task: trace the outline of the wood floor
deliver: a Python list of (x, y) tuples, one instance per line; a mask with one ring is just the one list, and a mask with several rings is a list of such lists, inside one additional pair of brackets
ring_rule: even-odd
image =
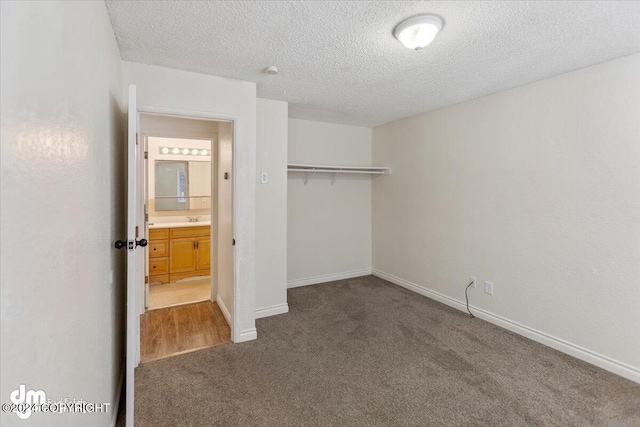
[(231, 342), (230, 337), (230, 329), (218, 305), (210, 301), (197, 303), (149, 311), (141, 316), (141, 362), (143, 363)]
[(211, 296), (211, 288), (210, 277), (194, 280), (183, 280), (176, 283), (153, 285), (149, 286), (149, 302), (148, 309), (151, 310), (202, 301), (210, 300)]

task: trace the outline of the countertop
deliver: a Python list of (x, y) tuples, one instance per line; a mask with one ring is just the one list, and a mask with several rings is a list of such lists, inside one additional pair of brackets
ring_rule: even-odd
[(199, 221), (195, 222), (179, 222), (157, 223), (149, 223), (149, 229), (175, 228), (190, 227), (207, 226), (211, 226), (210, 221)]

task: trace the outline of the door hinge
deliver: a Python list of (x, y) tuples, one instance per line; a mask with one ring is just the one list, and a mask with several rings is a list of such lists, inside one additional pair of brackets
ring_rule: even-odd
[(232, 245), (235, 246), (236, 244), (236, 240), (234, 239), (232, 239)]
[(144, 159), (148, 159), (148, 151), (145, 151), (144, 154)]
[(135, 228), (135, 237), (138, 238), (139, 236), (139, 228), (137, 225)]
[(149, 217), (148, 213), (145, 213), (145, 222), (148, 222), (149, 221)]
[(145, 284), (149, 283), (149, 276), (145, 276)]

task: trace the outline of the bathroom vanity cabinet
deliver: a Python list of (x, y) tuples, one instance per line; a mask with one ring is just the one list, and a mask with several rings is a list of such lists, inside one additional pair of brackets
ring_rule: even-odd
[(210, 226), (191, 226), (193, 227), (157, 228), (149, 230), (149, 283), (159, 282), (166, 283), (173, 283), (178, 280), (190, 277), (210, 275)]

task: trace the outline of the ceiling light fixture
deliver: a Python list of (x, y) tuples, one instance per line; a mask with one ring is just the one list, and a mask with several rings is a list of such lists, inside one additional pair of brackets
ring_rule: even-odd
[(444, 25), (443, 19), (437, 15), (429, 14), (423, 14), (407, 19), (396, 26), (394, 30), (394, 35), (402, 44), (411, 49), (420, 50), (430, 44), (435, 38)]

